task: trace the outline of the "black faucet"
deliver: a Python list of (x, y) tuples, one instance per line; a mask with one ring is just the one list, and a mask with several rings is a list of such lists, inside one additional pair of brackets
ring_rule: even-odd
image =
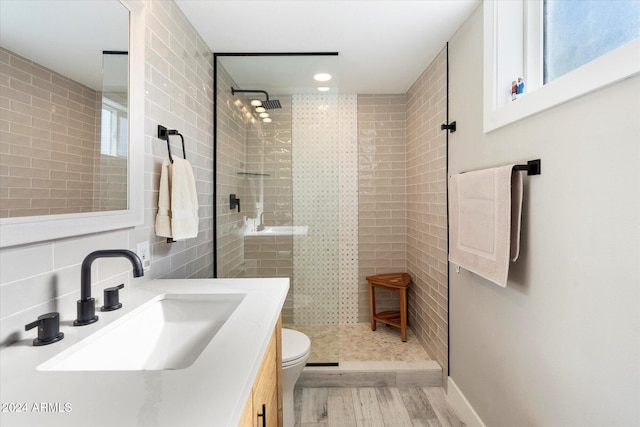
[(114, 249), (112, 250), (101, 250), (95, 251), (86, 256), (81, 267), (81, 296), (77, 303), (77, 318), (74, 322), (74, 326), (81, 326), (90, 324), (95, 322), (99, 319), (95, 314), (95, 299), (91, 297), (91, 266), (94, 260), (98, 258), (113, 257), (125, 257), (133, 264), (133, 277), (140, 277), (144, 275), (143, 266), (139, 256), (132, 251), (121, 249)]

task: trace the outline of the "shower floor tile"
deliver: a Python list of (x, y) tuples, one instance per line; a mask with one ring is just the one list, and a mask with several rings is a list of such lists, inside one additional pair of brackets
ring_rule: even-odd
[(416, 362), (432, 360), (409, 327), (406, 343), (401, 341), (399, 329), (378, 322), (377, 331), (371, 331), (369, 323), (358, 323), (356, 324), (328, 325), (283, 325), (288, 328), (298, 330), (306, 334), (311, 340), (311, 354), (307, 363), (345, 362)]

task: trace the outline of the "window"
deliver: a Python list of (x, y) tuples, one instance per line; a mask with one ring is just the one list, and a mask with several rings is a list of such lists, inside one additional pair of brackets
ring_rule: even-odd
[(630, 1), (594, 1), (579, 1), (545, 0), (544, 5), (544, 42), (543, 46), (544, 70), (544, 80), (545, 84), (639, 37), (640, 37), (640, 2), (636, 0)]
[[(506, 1), (486, 0), (484, 6), (484, 129), (488, 132), (508, 124), (636, 74), (640, 72), (640, 4), (637, 0), (574, 1), (564, 0), (522, 0)], [(525, 94), (512, 98), (511, 93), (512, 82), (522, 77), (526, 86)]]
[(101, 132), (101, 154), (116, 157), (127, 157), (128, 153), (127, 134), (128, 127), (127, 120), (127, 113), (125, 107), (103, 96), (102, 103)]

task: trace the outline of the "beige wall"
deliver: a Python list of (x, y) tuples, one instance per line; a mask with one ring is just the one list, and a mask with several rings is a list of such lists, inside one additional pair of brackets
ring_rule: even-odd
[(637, 426), (640, 415), (640, 137), (640, 76), (630, 78), (486, 134), (482, 125), (483, 17), (480, 6), (450, 41), (450, 114), (459, 129), (449, 137), (449, 173), (453, 173), (542, 158), (542, 175), (526, 177), (520, 259), (511, 265), (507, 288), (501, 288), (469, 272), (450, 270), (451, 377), (487, 426)]
[[(212, 259), (213, 149), (213, 77), (212, 56), (207, 47), (174, 2), (145, 1), (146, 36), (145, 109), (145, 140), (130, 142), (145, 145), (145, 181), (144, 224), (139, 227), (4, 249), (0, 249), (0, 342), (4, 342), (12, 334), (24, 335), (24, 325), (47, 311), (60, 311), (62, 322), (75, 319), (75, 306), (59, 306), (54, 299), (60, 296), (79, 293), (80, 281), (80, 265), (85, 256), (93, 250), (112, 248), (136, 249), (136, 242), (151, 241), (153, 260), (150, 271), (137, 281), (153, 278), (169, 278), (212, 277)], [(181, 131), (185, 137), (187, 156), (194, 169), (198, 194), (200, 225), (198, 238), (171, 244), (154, 235), (160, 165), (166, 155), (166, 143), (157, 138), (157, 124)], [(100, 300), (102, 288), (131, 280), (131, 267), (128, 261), (117, 259), (101, 259), (94, 263), (94, 294)], [(181, 153), (178, 137), (173, 146), (172, 152)], [(126, 303), (126, 287), (120, 299)]]
[(440, 363), (446, 378), (448, 359), (448, 335), (447, 312), (448, 308), (447, 255), (447, 237), (446, 156), (446, 132), (440, 129), (441, 124), (446, 123), (447, 71), (446, 47), (440, 52), (407, 93), (407, 255), (408, 271), (414, 281), (409, 292), (410, 305), (409, 320), (413, 330), (430, 355)]

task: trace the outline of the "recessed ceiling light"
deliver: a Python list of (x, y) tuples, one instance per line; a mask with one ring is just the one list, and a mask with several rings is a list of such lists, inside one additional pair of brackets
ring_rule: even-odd
[(330, 87), (318, 87), (317, 90), (323, 92), (329, 91), (330, 89)]
[(256, 107), (255, 110), (257, 113), (262, 113), (266, 111), (266, 109), (264, 107), (260, 106), (261, 107)]
[(313, 76), (316, 81), (320, 81), (322, 82), (331, 80), (331, 75), (327, 73), (319, 73)]
[(262, 102), (260, 100), (256, 99), (255, 99), (251, 101), (251, 105), (254, 106), (258, 107), (262, 105)]
[(263, 122), (268, 123), (272, 122), (272, 119), (268, 117), (264, 118), (263, 117)]
[(269, 114), (265, 112), (261, 113), (258, 115), (262, 118), (268, 118), (269, 116)]

